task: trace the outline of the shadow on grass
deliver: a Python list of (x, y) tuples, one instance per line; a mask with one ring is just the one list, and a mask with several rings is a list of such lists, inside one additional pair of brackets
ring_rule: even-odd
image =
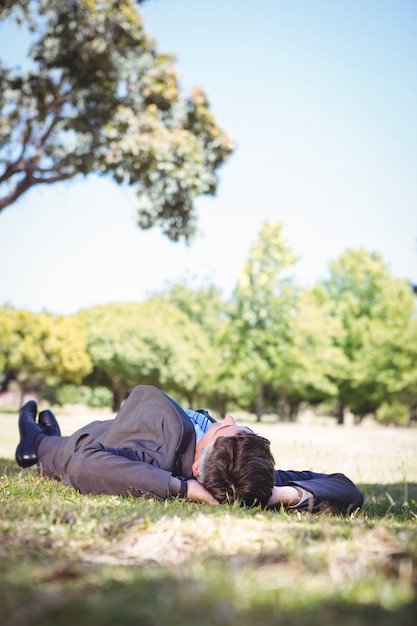
[(164, 576), (153, 579), (145, 573), (135, 573), (133, 580), (121, 582), (113, 580), (101, 585), (90, 585), (81, 589), (47, 594), (22, 586), (13, 590), (13, 599), (10, 603), (10, 586), (8, 600), (2, 600), (0, 604), (4, 617), (3, 626), (73, 626), (90, 626), (97, 623), (101, 626), (127, 625), (159, 626), (165, 624), (172, 626), (211, 626), (217, 624), (249, 626), (260, 622), (265, 626), (312, 626), (325, 624), (343, 626), (371, 626), (414, 626), (417, 607), (417, 600), (392, 610), (373, 605), (350, 604), (345, 602), (313, 601), (299, 607), (287, 608), (286, 600), (278, 590), (267, 590), (243, 606), (231, 587), (223, 581), (211, 581), (211, 585), (199, 579)]

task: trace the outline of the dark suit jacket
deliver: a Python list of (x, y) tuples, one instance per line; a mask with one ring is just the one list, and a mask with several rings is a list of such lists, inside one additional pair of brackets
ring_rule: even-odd
[(44, 474), (62, 479), (65, 484), (71, 485), (82, 493), (123, 495), (129, 493), (135, 497), (147, 493), (163, 499), (168, 496), (172, 476), (191, 478), (196, 442), (193, 424), (181, 407), (159, 389), (148, 385), (138, 385), (132, 391), (115, 419), (90, 423), (69, 437), (43, 437), (38, 446), (38, 463)]

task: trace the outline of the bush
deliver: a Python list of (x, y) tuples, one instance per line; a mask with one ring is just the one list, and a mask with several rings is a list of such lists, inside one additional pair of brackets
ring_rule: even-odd
[(376, 415), (378, 421), (384, 423), (388, 423), (407, 424), (410, 418), (409, 407), (405, 404), (398, 402), (391, 403), (385, 403), (378, 408)]
[(90, 393), (87, 404), (91, 407), (98, 408), (105, 408), (112, 407), (113, 399), (113, 395), (111, 391), (107, 388), (103, 386), (90, 389)]
[(55, 399), (56, 403), (61, 406), (68, 404), (81, 404), (95, 408), (107, 408), (112, 406), (113, 399), (113, 395), (111, 391), (105, 387), (99, 386), (101, 387), (91, 388), (87, 386), (79, 386), (72, 384), (66, 384), (56, 388)]
[(65, 384), (56, 389), (56, 402), (61, 406), (68, 404), (88, 404), (89, 399), (91, 392), (90, 388), (86, 386), (79, 386), (72, 384)]

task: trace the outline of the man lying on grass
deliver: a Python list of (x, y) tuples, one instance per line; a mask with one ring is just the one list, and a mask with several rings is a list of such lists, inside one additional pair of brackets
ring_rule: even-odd
[(84, 494), (130, 495), (136, 497), (148, 494), (161, 499), (179, 497), (214, 505), (238, 501), (247, 506), (258, 505), (271, 508), (284, 506), (292, 509), (315, 512), (324, 510), (348, 515), (363, 504), (363, 495), (347, 477), (339, 473), (326, 475), (308, 471), (293, 471), (275, 470), (269, 442), (247, 427), (237, 425), (231, 415), (219, 423), (205, 411), (184, 410), (162, 391), (150, 385), (138, 385), (132, 391), (121, 409), (114, 419), (92, 422), (68, 437), (62, 437), (58, 423), (50, 410), (42, 411), (36, 423), (37, 406), (34, 401), (27, 402), (19, 412), (20, 441), (16, 450), (16, 460), (20, 467), (28, 467), (37, 463), (39, 474), (60, 480)]

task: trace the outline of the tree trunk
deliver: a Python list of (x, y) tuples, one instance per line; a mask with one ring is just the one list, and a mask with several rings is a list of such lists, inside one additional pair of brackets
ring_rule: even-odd
[(262, 384), (258, 389), (256, 400), (256, 421), (260, 423), (264, 410), (264, 388)]
[(126, 397), (126, 390), (124, 386), (122, 385), (114, 384), (112, 385), (113, 399), (113, 411), (117, 413), (120, 409), (122, 404)]
[(220, 405), (219, 412), (221, 418), (223, 419), (226, 417), (227, 409), (227, 400), (223, 400)]
[(296, 402), (289, 402), (289, 420), (291, 423), (295, 423), (297, 419), (299, 408), (299, 402), (294, 401)]
[(339, 425), (344, 425), (345, 403), (343, 398), (339, 398), (337, 410), (337, 424)]

